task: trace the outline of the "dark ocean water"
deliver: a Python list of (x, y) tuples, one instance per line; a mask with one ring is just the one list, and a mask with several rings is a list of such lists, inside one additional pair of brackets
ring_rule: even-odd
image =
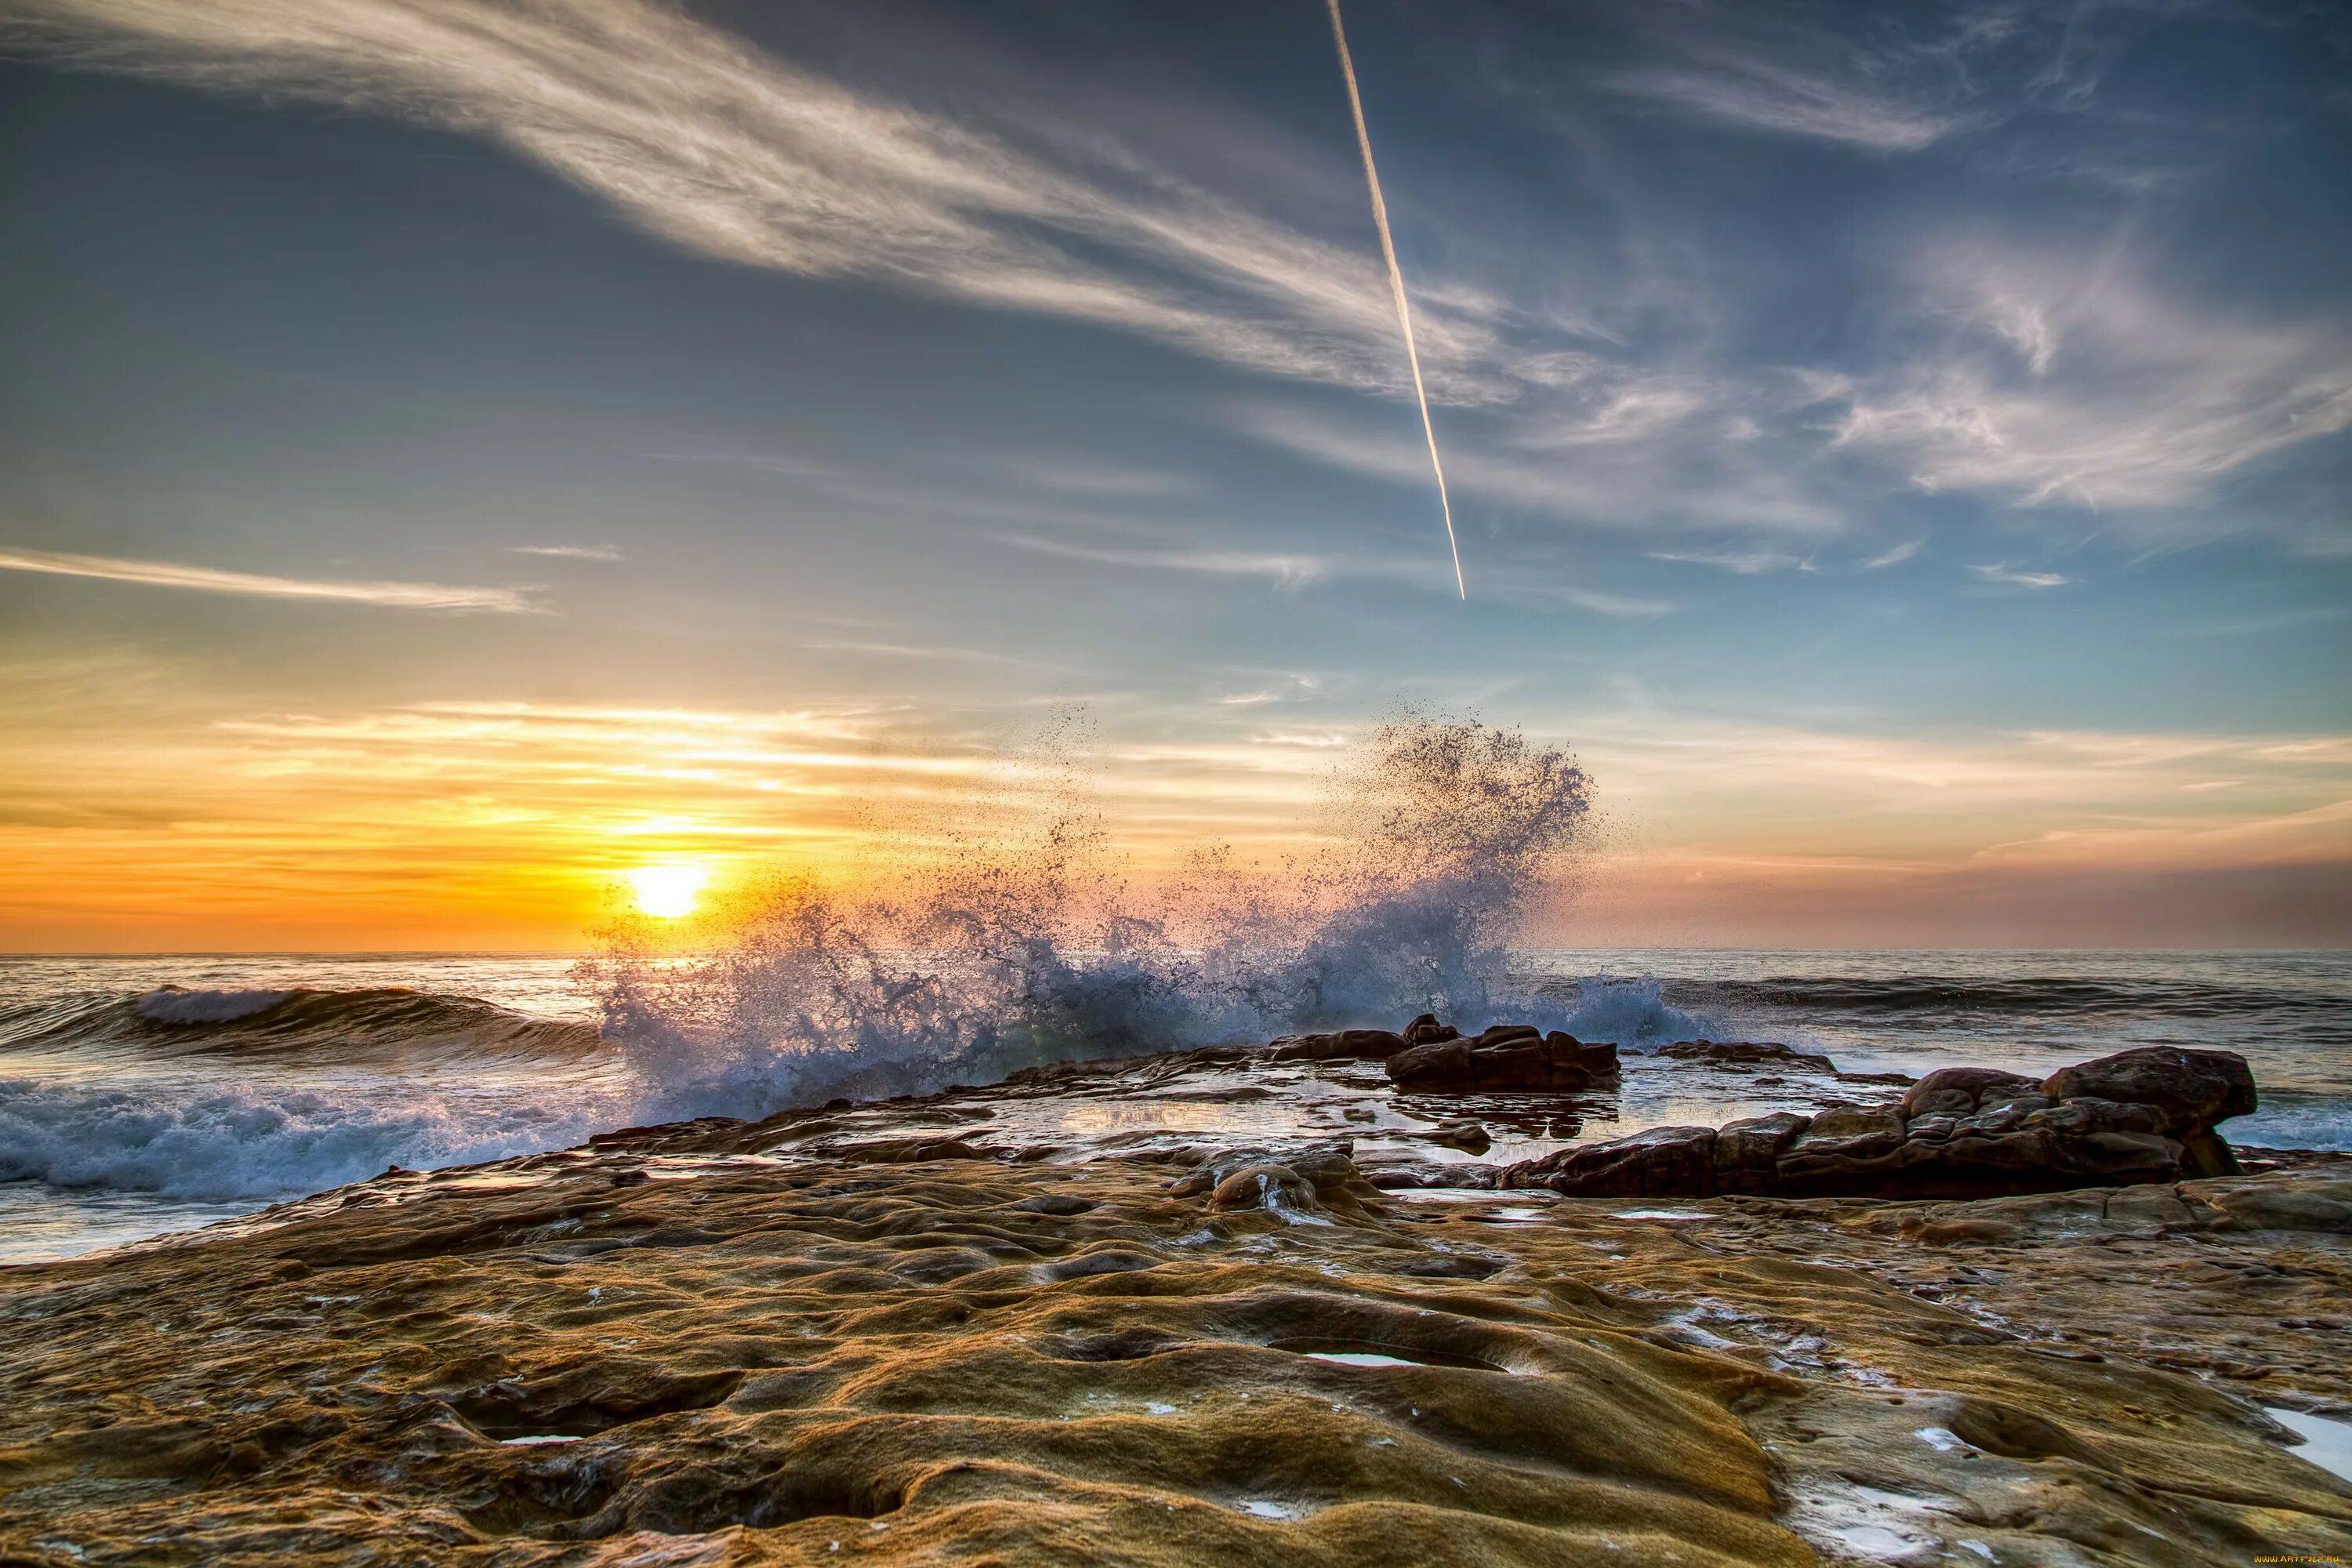
[[(566, 955), (406, 955), (0, 958), (0, 1263), (70, 1255), (209, 1222), (375, 1174), (394, 1164), (422, 1170), (561, 1147), (676, 1105), (661, 1055), (598, 1036), (599, 998), (576, 981)], [(1573, 950), (1517, 953), (1511, 989), (1586, 1039), (1613, 1039), (1628, 1050), (1693, 1037), (1777, 1040), (1824, 1049), (1849, 1070), (1919, 1072), (1960, 1062), (2036, 1071), (2137, 1045), (2173, 1045), (2237, 1050), (2253, 1064), (2264, 1108), (2225, 1130), (2240, 1144), (2352, 1150), (2352, 953), (1644, 951)], [(737, 1091), (749, 1116), (793, 1097), (788, 1079), (762, 1086), (701, 1083), (695, 1110), (724, 1112)]]

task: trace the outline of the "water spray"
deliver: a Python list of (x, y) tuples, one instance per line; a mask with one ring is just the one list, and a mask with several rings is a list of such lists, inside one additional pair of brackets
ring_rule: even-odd
[(1366, 174), (1372, 209), (1407, 353), (1411, 374), (1435, 479), (1459, 595), (1466, 603), (1466, 590), (1446, 486), (1419, 360), (1407, 295), (1394, 246), (1351, 58), (1344, 31), (1339, 0), (1326, 0)]

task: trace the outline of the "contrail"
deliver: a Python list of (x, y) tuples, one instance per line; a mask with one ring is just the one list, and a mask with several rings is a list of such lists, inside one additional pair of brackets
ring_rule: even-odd
[(1371, 205), (1408, 356), (1409, 364), (1438, 490), (1460, 596), (1466, 602), (1466, 589), (1444, 472), (1429, 412), (1406, 292), (1394, 247), (1351, 58), (1345, 36), (1339, 0), (1327, 0), (1328, 10), (1368, 181)]

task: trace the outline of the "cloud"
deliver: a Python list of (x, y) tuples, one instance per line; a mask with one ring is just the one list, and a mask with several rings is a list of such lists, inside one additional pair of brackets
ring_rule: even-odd
[(1706, 565), (1741, 575), (1754, 575), (1786, 570), (1813, 571), (1811, 559), (1767, 547), (1754, 546), (1649, 552), (1653, 560)]
[[(1373, 251), (1327, 245), (1191, 184), (1091, 134), (1045, 134), (1051, 155), (787, 62), (651, 0), (587, 0), (520, 7), (482, 0), (209, 0), (204, 5), (155, 5), (147, 0), (26, 0), (0, 23), (0, 44), (220, 90), (290, 96), (407, 118), (495, 140), (607, 202), (638, 226), (705, 257), (814, 277), (855, 276), (979, 304), (1085, 321), (1139, 333), (1244, 368), (1391, 394), (1404, 386), (1392, 308)], [(1433, 394), (1473, 401), (1516, 395), (1496, 350), (1501, 302), (1457, 282), (1416, 300)]]
[(607, 544), (583, 546), (571, 545), (528, 545), (509, 547), (509, 552), (529, 556), (604, 563), (617, 563), (625, 558), (618, 547)]
[(1960, 128), (1967, 121), (1844, 82), (1752, 58), (1726, 59), (1711, 68), (1638, 70), (1617, 75), (1610, 82), (1617, 90), (1659, 101), (1696, 116), (1750, 130), (1828, 141), (1881, 153), (1913, 153), (1929, 146)]
[(1516, 584), (1488, 589), (1489, 596), (1522, 602), (1555, 603), (1616, 618), (1649, 618), (1675, 613), (1678, 607), (1673, 602), (1614, 595), (1572, 585)]
[(2073, 579), (2056, 573), (2023, 571), (2000, 563), (1972, 565), (1968, 569), (1981, 580), (1997, 584), (2030, 589), (2048, 589), (2069, 584)]
[(1920, 489), (1987, 493), (2029, 506), (2059, 503), (2146, 512), (2201, 500), (2223, 477), (2271, 453), (2352, 427), (2352, 331), (2340, 321), (2274, 321), (2190, 305), (2106, 254), (2032, 253), (2014, 247), (1937, 246), (1915, 266), (1910, 315), (1927, 341), (1832, 390), (1828, 401), (1844, 405), (1832, 431), (1834, 446), (1891, 458)]
[(1925, 546), (1926, 539), (1922, 537), (1895, 546), (1860, 563), (1864, 570), (1881, 570), (1899, 564), (1916, 556)]
[(1318, 555), (1217, 549), (1096, 546), (1024, 534), (996, 535), (1000, 543), (1043, 554), (1087, 563), (1150, 570), (1225, 576), (1265, 577), (1279, 587), (1297, 587), (1333, 575), (1333, 563)]
[(532, 613), (539, 609), (521, 590), (388, 581), (369, 582), (294, 579), (170, 563), (138, 561), (55, 552), (0, 548), (0, 570), (75, 576), (211, 593), (278, 598), (348, 602), (393, 608), (446, 612)]

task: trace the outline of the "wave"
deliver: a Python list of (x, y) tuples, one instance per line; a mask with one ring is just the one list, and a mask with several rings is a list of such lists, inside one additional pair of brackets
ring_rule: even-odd
[(2057, 977), (1996, 979), (1911, 975), (1893, 978), (1809, 977), (1668, 982), (1669, 994), (1717, 1006), (1797, 1009), (1832, 1013), (1897, 1016), (1937, 1014), (1958, 1017), (2026, 1015), (2059, 1019), (2156, 1016), (2189, 1018), (2253, 1018), (2343, 1025), (2346, 1000), (2339, 994), (2285, 989), (2238, 986), (2208, 982), (2115, 981)]
[(196, 990), (167, 985), (139, 994), (87, 994), (0, 1011), (0, 1048), (25, 1054), (132, 1055), (151, 1059), (205, 1057), (378, 1068), (503, 1060), (578, 1061), (603, 1048), (593, 1026), (530, 1016), (471, 997), (441, 995), (399, 987), (361, 989)]
[(126, 1190), (199, 1201), (284, 1199), (377, 1176), (392, 1164), (421, 1169), (499, 1159), (576, 1143), (604, 1121), (597, 1106), (580, 1100), (557, 1108), (530, 1097), (421, 1093), (405, 1084), (336, 1085), (333, 1093), (149, 1082), (119, 1088), (11, 1079), (0, 1081), (0, 1181), (37, 1180), (57, 1187)]
[(972, 828), (945, 835), (947, 851), (885, 889), (784, 881), (701, 937), (703, 952), (683, 958), (657, 948), (645, 927), (625, 927), (583, 974), (599, 992), (602, 1033), (620, 1044), (643, 1089), (637, 1115), (651, 1120), (712, 1114), (754, 1117), (839, 1096), (867, 1099), (993, 1079), (1046, 1062), (1265, 1037), (1292, 1029), (1402, 1022), (1428, 1010), (1472, 1029), (1500, 1016), (1565, 1025), (1573, 1010), (1510, 983), (1505, 956), (1524, 916), (1589, 832), (1591, 784), (1571, 757), (1478, 722), (1406, 716), (1379, 729), (1331, 784), (1310, 850), (1269, 867), (1244, 867), (1220, 848), (1196, 853), (1182, 874), (1136, 895), (1082, 798), (1066, 798), (1026, 832)]

